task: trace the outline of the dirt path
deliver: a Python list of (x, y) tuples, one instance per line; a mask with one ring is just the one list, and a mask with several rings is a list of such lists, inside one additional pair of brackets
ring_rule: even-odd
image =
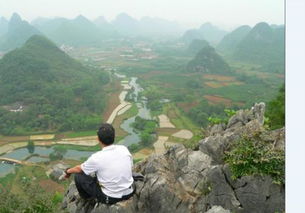
[(169, 137), (167, 136), (158, 136), (158, 138), (156, 142), (155, 142), (153, 146), (154, 146), (155, 152), (157, 154), (164, 154), (166, 151), (166, 147), (169, 147), (174, 145), (177, 143), (169, 142), (167, 141)]
[[(119, 96), (120, 103), (113, 111), (109, 117), (107, 121), (107, 123), (112, 124), (115, 119), (117, 115), (120, 115), (127, 111), (126, 109), (124, 112), (123, 108), (124, 110), (124, 108), (130, 106), (131, 108), (131, 103), (125, 101), (125, 98), (128, 92), (128, 91), (125, 90), (121, 92)], [(121, 110), (121, 114), (120, 112)], [(123, 109), (123, 112), (122, 111)]]
[(158, 116), (159, 120), (159, 124), (160, 128), (175, 128), (175, 126), (171, 123), (169, 119), (166, 115), (163, 114)]
[(55, 135), (53, 134), (48, 134), (44, 135), (32, 135), (30, 136), (30, 140), (49, 140), (54, 139)]
[(185, 139), (191, 139), (193, 137), (193, 133), (190, 131), (186, 129), (183, 129), (171, 135), (174, 137)]

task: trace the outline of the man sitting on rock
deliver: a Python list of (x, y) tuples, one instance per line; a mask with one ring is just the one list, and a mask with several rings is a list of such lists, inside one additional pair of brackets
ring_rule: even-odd
[[(132, 171), (133, 161), (132, 156), (126, 147), (122, 145), (114, 145), (115, 131), (112, 125), (106, 123), (101, 125), (97, 133), (102, 150), (93, 154), (83, 163), (72, 168), (66, 169), (66, 179), (72, 174), (75, 173), (75, 181), (76, 187), (81, 197), (85, 199), (97, 199), (99, 202), (107, 204), (113, 204), (120, 201), (129, 199), (133, 195), (134, 191), (132, 186), (133, 182)], [(95, 173), (96, 177), (90, 176)]]

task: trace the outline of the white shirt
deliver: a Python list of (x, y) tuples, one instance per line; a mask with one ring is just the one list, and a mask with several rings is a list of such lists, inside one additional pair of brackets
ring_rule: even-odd
[(109, 196), (116, 198), (120, 198), (124, 195), (130, 194), (133, 190), (131, 186), (133, 182), (132, 171), (133, 161), (132, 156), (129, 151), (125, 146), (121, 145), (110, 145), (105, 147), (101, 150), (91, 155), (81, 166), (82, 169), (85, 174), (88, 175), (95, 172), (97, 176), (98, 181), (102, 186), (102, 192)]

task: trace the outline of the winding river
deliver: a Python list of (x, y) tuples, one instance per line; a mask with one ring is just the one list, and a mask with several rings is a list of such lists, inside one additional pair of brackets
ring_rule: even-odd
[(119, 140), (119, 144), (123, 144), (126, 146), (130, 146), (128, 145), (139, 143), (140, 139), (139, 135), (135, 132), (131, 126), (131, 125), (135, 120), (136, 116), (143, 117), (141, 118), (147, 119), (151, 119), (150, 111), (147, 107), (146, 105), (146, 101), (144, 97), (140, 98), (139, 93), (143, 91), (143, 89), (137, 82), (136, 83), (137, 79), (136, 77), (132, 77), (129, 83), (129, 84), (133, 89), (133, 94), (134, 102), (136, 102), (136, 105), (138, 109), (138, 114), (135, 116), (125, 120), (123, 122), (120, 126), (124, 131), (128, 132), (128, 134), (130, 134), (120, 141)]

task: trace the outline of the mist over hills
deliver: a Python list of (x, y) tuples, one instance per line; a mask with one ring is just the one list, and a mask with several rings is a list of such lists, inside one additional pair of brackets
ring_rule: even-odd
[(184, 31), (183, 27), (181, 26), (176, 22), (165, 20), (166, 19), (147, 17), (143, 17), (139, 20), (136, 19), (132, 17), (125, 13), (120, 13), (111, 23), (116, 30), (118, 32), (123, 35), (136, 36), (136, 35), (145, 36), (171, 36), (176, 35), (176, 36), (180, 34)]
[(220, 42), (227, 33), (226, 31), (222, 30), (215, 26), (210, 23), (205, 23), (198, 29), (193, 29), (186, 31), (182, 37), (182, 40), (186, 42), (190, 42), (195, 39), (201, 39), (206, 40), (213, 45), (219, 44), (217, 43)]
[(0, 39), (0, 50), (6, 51), (9, 50), (14, 49), (23, 45), (25, 41), (31, 37), (32, 35), (41, 34), (41, 32), (31, 25), (26, 21), (22, 20), (20, 16), (16, 13), (14, 13), (9, 21), (7, 26), (7, 30), (4, 34)]
[(217, 49), (230, 52), (234, 50), (250, 31), (251, 29), (251, 27), (247, 25), (242, 25), (244, 26), (241, 26), (224, 36), (224, 37), (221, 41), (217, 46)]
[(71, 20), (63, 18), (57, 18), (53, 19), (43, 20), (42, 19), (33, 21), (34, 26), (35, 26), (48, 37), (55, 42), (60, 45), (65, 44), (76, 46), (83, 45), (93, 45), (98, 44), (101, 39), (103, 35), (102, 34), (96, 25), (83, 16), (81, 15)]
[(3, 17), (1, 17), (0, 20), (0, 37), (7, 32), (8, 25), (8, 21)]
[(100, 29), (103, 34), (106, 34), (106, 36), (109, 35), (107, 36), (112, 36), (116, 34), (118, 35), (118, 34), (113, 25), (109, 22), (102, 16), (100, 16), (94, 20), (93, 23)]
[(275, 72), (284, 72), (284, 59), (285, 49), (284, 26), (273, 28), (265, 22), (261, 22), (254, 26), (251, 30), (241, 41), (237, 46), (233, 54), (234, 58), (239, 60), (249, 62), (258, 63), (270, 68)]
[(193, 54), (191, 55), (195, 54), (195, 55), (201, 50), (205, 47), (209, 46), (209, 43), (205, 40), (194, 39), (193, 41), (192, 39), (192, 41), (188, 47), (188, 49), (187, 49), (189, 53)]
[(243, 61), (247, 63), (255, 63), (263, 66), (265, 70), (275, 72), (283, 72), (284, 68), (284, 25), (270, 25), (263, 22), (258, 24), (252, 28), (246, 25), (242, 25), (231, 32), (227, 32), (209, 23), (202, 24), (198, 29), (191, 29), (186, 31), (181, 38), (181, 35), (184, 30), (178, 23), (158, 18), (144, 17), (138, 20), (125, 13), (119, 14), (111, 23), (101, 16), (92, 21), (81, 15), (73, 19), (59, 18), (38, 18), (31, 22), (32, 26), (27, 22), (22, 20), (19, 15), (15, 13), (12, 17), (9, 22), (2, 18), (0, 20), (0, 51), (6, 51), (11, 50), (22, 45), (27, 39), (33, 35), (42, 33), (58, 45), (66, 44), (73, 46), (102, 46), (104, 42), (110, 39), (135, 38), (147, 38), (151, 39), (158, 38), (166, 39), (172, 42), (182, 42), (189, 46), (188, 53), (193, 55), (199, 52), (207, 44), (216, 47), (218, 52), (238, 61)]

